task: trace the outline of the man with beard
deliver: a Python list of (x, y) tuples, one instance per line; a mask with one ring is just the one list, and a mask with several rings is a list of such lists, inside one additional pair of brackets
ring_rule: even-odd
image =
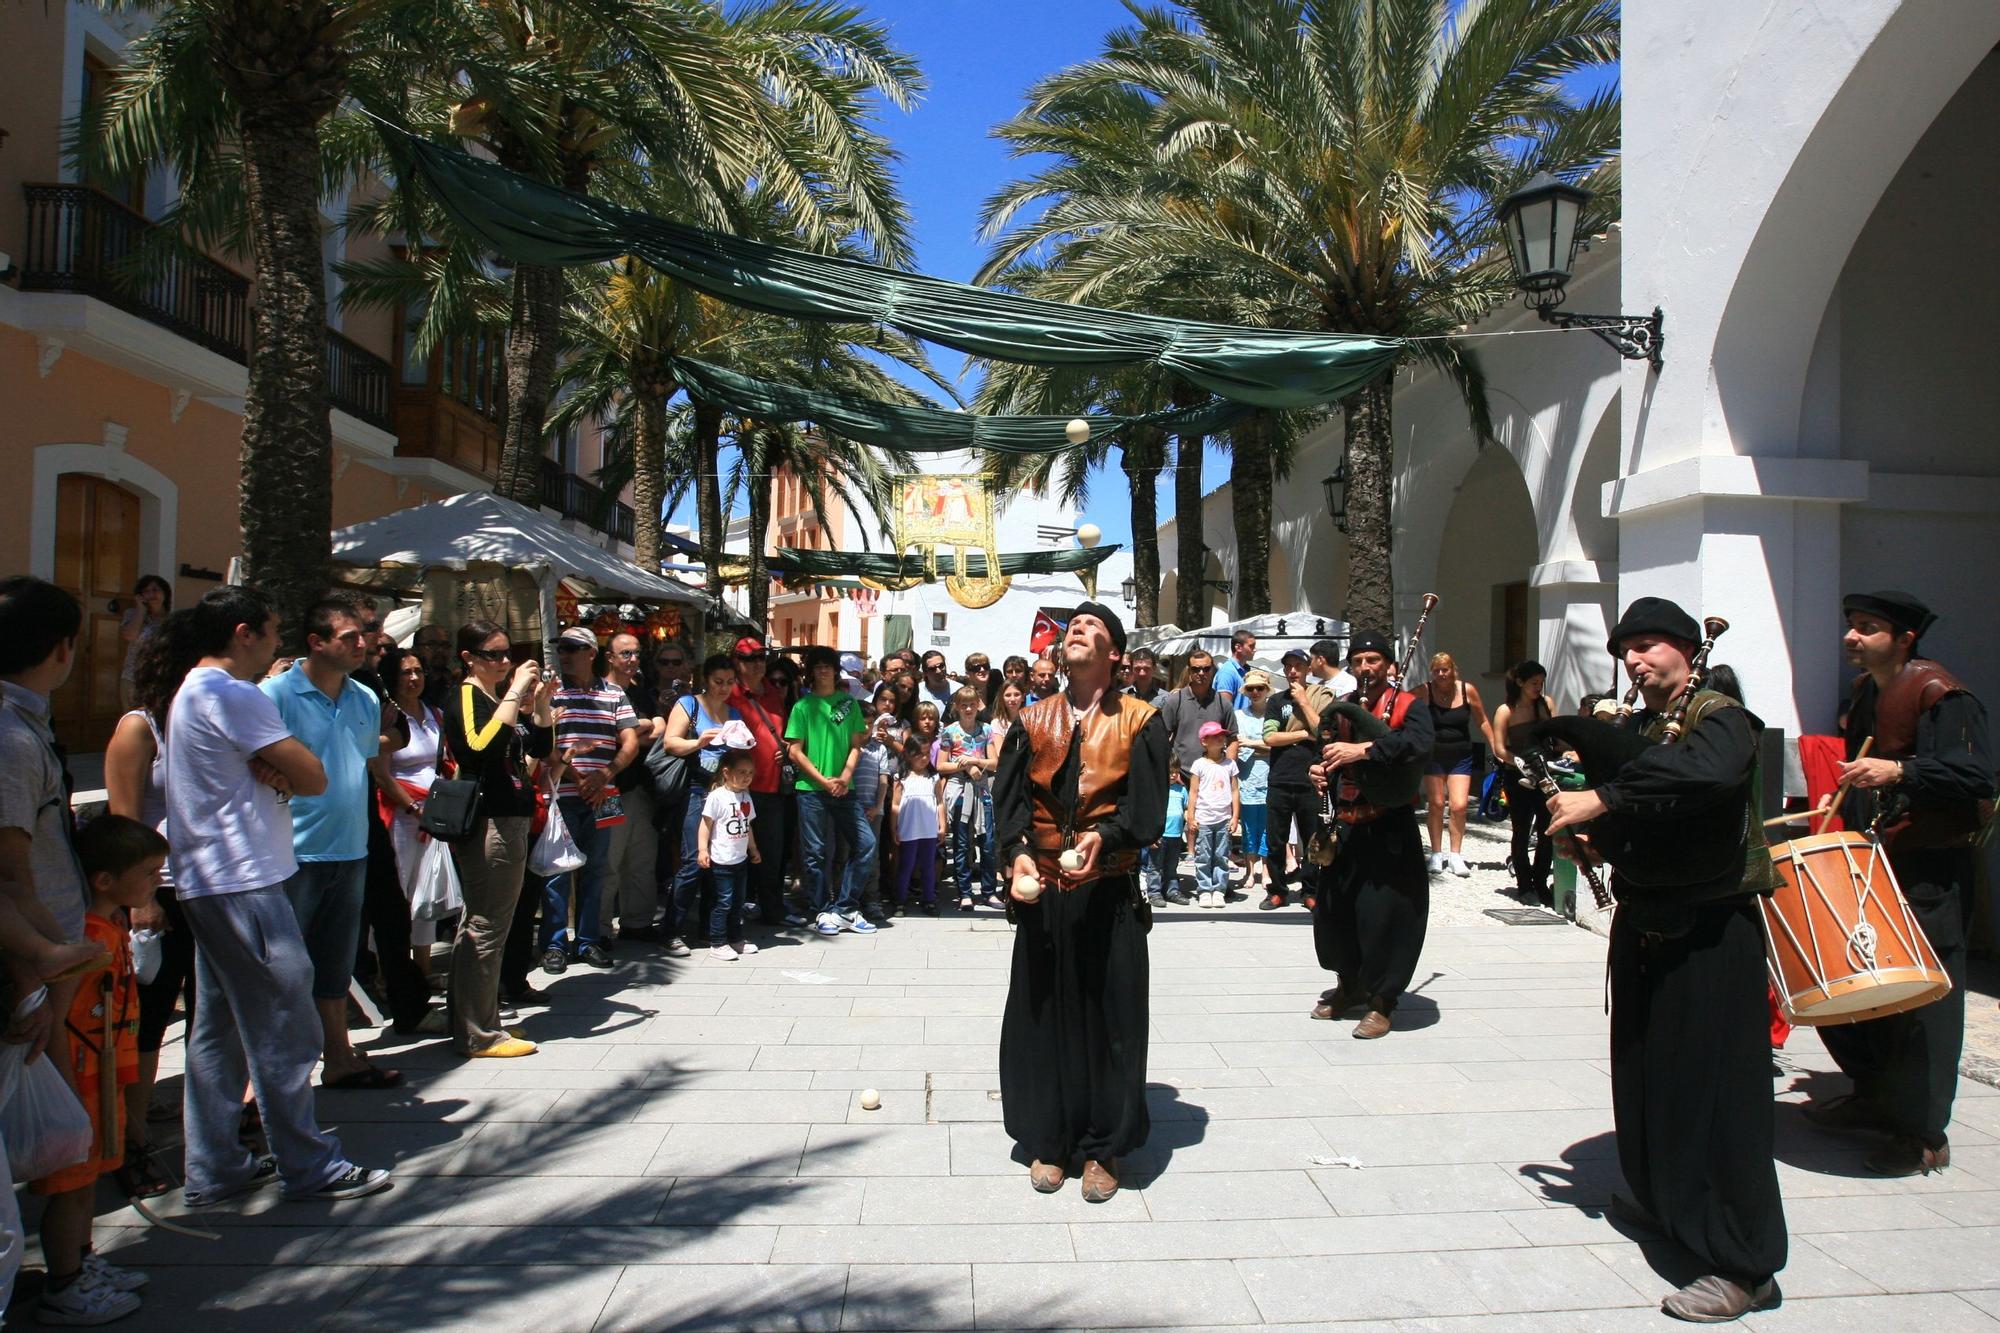
[(1420, 763), (1431, 753), (1432, 733), (1428, 709), (1412, 706), (1415, 697), (1390, 686), (1387, 672), (1394, 658), (1385, 635), (1361, 630), (1350, 641), (1348, 665), (1360, 685), (1350, 698), (1389, 727), (1388, 733), (1374, 740), (1358, 740), (1350, 722), (1329, 705), (1318, 720), (1322, 762), (1310, 771), (1314, 785), (1337, 784), (1336, 810), (1345, 836), (1333, 862), (1320, 873), (1313, 932), (1320, 965), (1337, 973), (1338, 982), (1311, 1012), (1315, 1019), (1333, 1019), (1352, 1008), (1366, 1006), (1367, 1013), (1349, 1035), (1368, 1041), (1390, 1033), (1393, 1013), (1416, 968), (1427, 932), (1428, 880), (1414, 807), (1416, 784), (1403, 802), (1377, 804), (1362, 787)]
[[(1873, 828), (1880, 837), (1896, 879), (1953, 986), (1946, 996), (1913, 1010), (1819, 1030), (1828, 1051), (1855, 1084), (1852, 1094), (1805, 1109), (1808, 1118), (1828, 1129), (1887, 1134), (1890, 1142), (1864, 1162), (1876, 1174), (1899, 1177), (1944, 1170), (1951, 1161), (1947, 1139), (1963, 1042), (1966, 956), (1973, 915), (1977, 855), (1975, 839), (1992, 814), (1993, 770), (1986, 713), (1978, 700), (1938, 663), (1919, 654), (1919, 640), (1937, 617), (1909, 592), (1888, 591), (1847, 596), (1843, 604), (1848, 626), (1842, 643), (1849, 663), (1860, 668), (1845, 724), (1846, 756), (1840, 779), (1853, 785), (1842, 814), (1851, 828)], [(1871, 757), (1857, 758), (1863, 740), (1876, 738)]]
[(1150, 1126), (1144, 1098), (1148, 1013), (1147, 910), (1138, 883), (1139, 852), (1161, 836), (1167, 799), (1168, 737), (1154, 707), (1111, 689), (1113, 669), (1125, 651), (1125, 631), (1114, 611), (1087, 601), (1071, 615), (1061, 646), (1069, 688), (1028, 708), (1004, 740), (995, 790), (997, 844), (1012, 872), (1012, 913), (1017, 925), (1001, 1040), (1000, 1070), (1006, 1131), (1030, 1161), (1031, 1184), (1044, 1194), (1059, 1190), (1075, 1158), (1083, 1161), (1082, 1191), (1087, 1202), (1103, 1202), (1118, 1190), (1118, 1158), (1144, 1144)]

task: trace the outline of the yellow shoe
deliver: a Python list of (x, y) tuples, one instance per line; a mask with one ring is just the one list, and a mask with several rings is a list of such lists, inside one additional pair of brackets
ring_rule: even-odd
[(538, 1049), (535, 1043), (511, 1037), (504, 1038), (485, 1048), (471, 1053), (471, 1058), (512, 1058), (535, 1054)]

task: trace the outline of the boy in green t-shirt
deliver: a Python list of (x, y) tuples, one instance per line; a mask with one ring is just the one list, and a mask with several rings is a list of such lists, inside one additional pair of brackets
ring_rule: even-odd
[[(790, 756), (799, 774), (796, 785), (805, 874), (817, 915), (813, 929), (823, 936), (835, 936), (844, 929), (868, 935), (877, 929), (860, 911), (861, 889), (874, 872), (875, 838), (850, 785), (868, 725), (864, 704), (839, 687), (839, 654), (831, 647), (817, 646), (806, 653), (806, 673), (812, 690), (791, 708), (784, 732)], [(839, 823), (839, 837), (850, 849), (837, 898), (832, 880), (836, 819)]]

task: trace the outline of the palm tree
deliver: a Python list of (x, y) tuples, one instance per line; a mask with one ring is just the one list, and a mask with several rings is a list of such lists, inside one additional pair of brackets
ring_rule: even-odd
[(182, 196), (163, 222), (175, 241), (249, 257), (255, 288), (242, 441), (239, 499), (245, 578), (273, 596), (287, 641), (297, 645), (306, 606), (323, 594), (328, 579), (332, 456), (325, 340), (326, 308), (319, 206), (323, 191), (354, 175), (360, 163), (321, 139), (327, 120), (344, 101), (379, 111), (391, 111), (417, 60), (443, 39), (441, 16), (432, 0), (98, 0), (104, 8), (151, 14), (152, 26), (133, 42), (105, 97), (83, 112), (72, 148), (87, 172), (129, 177), (163, 161), (171, 165)]
[[(1483, 380), (1475, 359), (1448, 335), (1506, 300), (1512, 289), (1496, 226), (1496, 204), (1540, 167), (1587, 183), (1597, 196), (1586, 229), (1616, 216), (1619, 101), (1615, 88), (1578, 102), (1562, 88), (1565, 77), (1618, 58), (1617, 0), (1497, 0), (1460, 6), (1422, 0), (1184, 0), (1174, 9), (1136, 8), (1137, 23), (1108, 37), (1103, 55), (1055, 74), (1030, 90), (1023, 122), (1068, 105), (1130, 98), (1146, 107), (1153, 189), (1132, 180), (1090, 181), (1082, 190), (1052, 178), (1058, 197), (1039, 217), (1013, 228), (996, 258), (1061, 245), (1077, 296), (1122, 282), (1156, 282), (1163, 271), (1232, 307), (1243, 323), (1411, 338), (1409, 357), (1433, 363), (1459, 387), (1479, 438), (1490, 435)], [(1390, 485), (1393, 473), (1392, 373), (1344, 402), (1352, 620), (1392, 624)], [(1263, 562), (1251, 549), (1270, 524), (1239, 517), (1239, 614), (1268, 609)]]
[[(833, 213), (852, 219), (881, 262), (908, 262), (907, 221), (890, 172), (895, 154), (868, 126), (871, 96), (907, 110), (922, 84), (915, 63), (892, 47), (882, 26), (819, 0), (764, 0), (726, 12), (708, 0), (624, 0), (620, 22), (607, 27), (575, 12), (574, 0), (454, 0), (463, 23), (443, 76), (428, 91), (422, 121), (483, 147), (505, 166), (570, 189), (675, 197), (681, 216), (709, 226), (731, 226), (741, 193), (751, 181), (787, 212), (791, 227), (810, 243), (833, 244), (848, 228), (828, 224)], [(565, 284), (556, 270), (525, 263), (515, 267), (506, 356), (508, 402), (497, 491), (532, 503), (560, 359)]]

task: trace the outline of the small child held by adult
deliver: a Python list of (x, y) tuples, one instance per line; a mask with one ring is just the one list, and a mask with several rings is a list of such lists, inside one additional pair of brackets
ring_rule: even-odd
[(758, 946), (744, 939), (743, 922), (748, 863), (762, 863), (752, 826), (755, 811), (749, 793), (755, 769), (755, 754), (751, 749), (732, 749), (720, 760), (719, 781), (710, 788), (702, 807), (698, 833), (698, 863), (711, 874), (714, 887), (714, 905), (709, 924), (710, 956), (727, 962), (758, 951)]
[(1197, 733), (1204, 753), (1192, 766), (1189, 804), (1195, 831), (1197, 902), (1200, 907), (1219, 909), (1225, 905), (1231, 839), (1240, 829), (1240, 789), (1238, 768), (1225, 757), (1232, 737), (1220, 722), (1204, 722)]
[(110, 953), (112, 964), (80, 985), (67, 1014), (70, 1079), (93, 1125), (92, 1156), (30, 1185), (31, 1192), (47, 1197), (40, 1230), (48, 1277), (36, 1314), (44, 1324), (95, 1325), (136, 1313), (147, 1275), (106, 1262), (91, 1247), (98, 1176), (115, 1172), (123, 1163), (126, 1141), (122, 1087), (138, 1081), (138, 985), (131, 954), (128, 912), (152, 903), (169, 850), (160, 833), (135, 820), (110, 814), (100, 816), (77, 833), (76, 850), (91, 896), (84, 927), (88, 938)]

